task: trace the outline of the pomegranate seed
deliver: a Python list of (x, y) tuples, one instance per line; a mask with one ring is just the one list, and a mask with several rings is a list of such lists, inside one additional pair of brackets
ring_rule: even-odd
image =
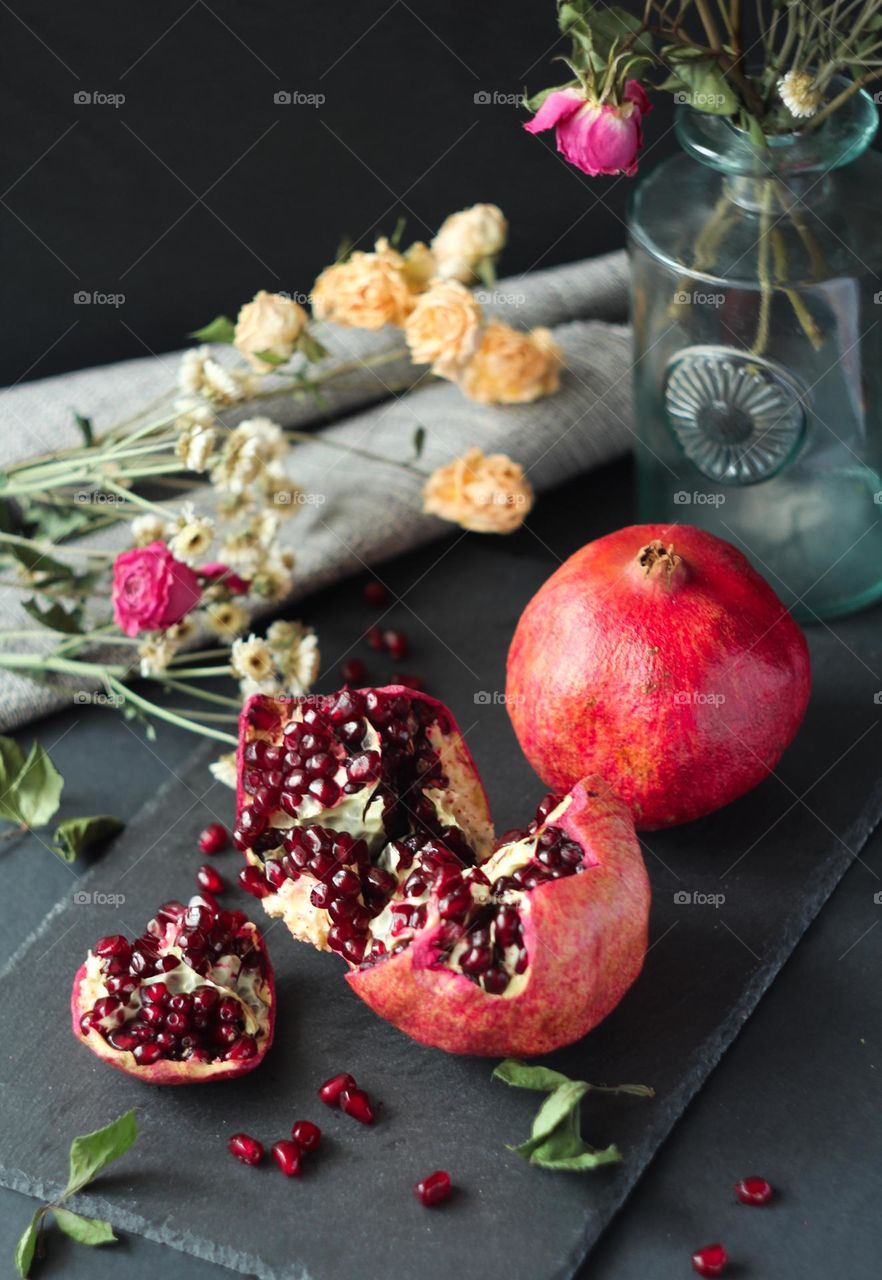
[(299, 1176), (301, 1172), (300, 1164), (301, 1154), (301, 1148), (292, 1140), (282, 1140), (275, 1143), (271, 1149), (273, 1158), (280, 1169), (287, 1177)]
[(198, 887), (207, 892), (215, 894), (224, 892), (227, 886), (222, 876), (212, 867), (208, 864), (201, 864), (196, 873), (196, 880)]
[(703, 1277), (717, 1277), (723, 1274), (728, 1262), (728, 1254), (723, 1245), (716, 1243), (704, 1247), (695, 1252), (692, 1257), (692, 1265), (694, 1270)]
[(347, 661), (342, 664), (340, 670), (341, 677), (344, 683), (349, 684), (359, 684), (363, 682), (367, 675), (367, 670), (365, 664), (359, 659), (355, 658)]
[(257, 1045), (255, 1039), (249, 1036), (240, 1036), (230, 1048), (225, 1055), (225, 1060), (238, 1061), (247, 1060), (255, 1056), (257, 1052)]
[(239, 871), (238, 881), (241, 887), (257, 898), (264, 898), (273, 892), (263, 875), (257, 867), (250, 865)]
[(257, 1140), (244, 1133), (239, 1133), (232, 1136), (228, 1143), (229, 1150), (238, 1160), (249, 1165), (256, 1165), (263, 1159), (264, 1149), (261, 1143)]
[(217, 822), (209, 825), (200, 834), (198, 844), (199, 850), (208, 855), (213, 855), (222, 851), (227, 845), (229, 839), (227, 829), (223, 824)]
[(157, 1061), (162, 1055), (163, 1051), (161, 1045), (154, 1040), (144, 1040), (137, 1044), (133, 1052), (135, 1060), (140, 1066), (150, 1065)]
[(383, 636), (378, 627), (370, 626), (365, 634), (365, 639), (370, 648), (376, 651), (383, 651), (385, 647)]
[(280, 716), (269, 700), (261, 698), (255, 701), (248, 710), (248, 718), (251, 725), (259, 731), (268, 731), (276, 729), (280, 722)]
[(399, 630), (390, 629), (383, 632), (382, 636), (383, 646), (393, 659), (398, 660), (405, 658), (409, 652), (409, 643), (404, 633)]
[(323, 1102), (330, 1106), (338, 1105), (340, 1096), (344, 1091), (356, 1089), (357, 1085), (353, 1076), (348, 1073), (341, 1073), (329, 1079), (318, 1089), (318, 1096)]
[(415, 1193), (423, 1205), (431, 1206), (441, 1202), (449, 1196), (451, 1189), (451, 1182), (450, 1175), (445, 1171), (438, 1170), (434, 1172), (416, 1184)]
[(94, 947), (94, 954), (101, 957), (128, 957), (131, 952), (131, 943), (122, 935), (113, 935), (100, 939)]
[(319, 1147), (321, 1139), (321, 1130), (317, 1125), (309, 1121), (303, 1120), (295, 1123), (292, 1127), (292, 1140), (304, 1151), (314, 1151)]
[(375, 1117), (367, 1093), (363, 1090), (356, 1088), (346, 1088), (339, 1094), (339, 1104), (344, 1112), (364, 1124), (371, 1124)]
[(753, 1206), (761, 1206), (769, 1203), (773, 1195), (773, 1189), (771, 1185), (766, 1179), (759, 1177), (748, 1177), (738, 1181), (734, 1185), (735, 1195), (741, 1203)]
[(387, 604), (390, 599), (390, 594), (383, 584), (375, 580), (370, 580), (365, 585), (363, 591), (366, 602), (374, 606), (381, 606)]

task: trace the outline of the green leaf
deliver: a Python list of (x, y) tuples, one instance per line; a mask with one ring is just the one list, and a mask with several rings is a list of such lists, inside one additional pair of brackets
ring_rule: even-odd
[(207, 325), (187, 336), (207, 343), (232, 344), (235, 336), (235, 323), (225, 315), (219, 315)]
[(45, 610), (41, 610), (37, 598), (22, 601), (22, 607), (29, 616), (42, 625), (52, 630), (69, 634), (82, 634), (81, 615), (81, 608), (77, 605), (69, 611), (65, 610), (62, 604), (58, 602), (51, 603)]
[(308, 330), (304, 330), (298, 341), (297, 347), (309, 363), (317, 363), (328, 356), (328, 351)]
[(84, 444), (88, 447), (92, 445), (94, 441), (93, 425), (91, 419), (73, 410), (75, 422), (82, 436)]
[(56, 1223), (62, 1232), (81, 1244), (95, 1246), (115, 1242), (117, 1239), (109, 1222), (102, 1220), (88, 1218), (63, 1208), (56, 1208), (53, 1210)]
[[(716, 63), (705, 58), (691, 56), (685, 57), (679, 50), (668, 58), (679, 85), (679, 92), (685, 96), (685, 104), (699, 111), (716, 115), (731, 116), (741, 111), (741, 103), (729, 85)], [(665, 87), (671, 87), (667, 81)]]
[(71, 566), (54, 559), (37, 549), (27, 545), (10, 543), (4, 545), (4, 551), (11, 555), (31, 573), (35, 573), (53, 580), (69, 580), (75, 575)]
[(419, 459), (422, 454), (426, 437), (426, 430), (424, 426), (419, 425), (414, 433), (413, 440), (414, 458)]
[(506, 1059), (495, 1068), (491, 1077), (499, 1079), (511, 1086), (549, 1092), (568, 1082), (569, 1078), (563, 1074), (545, 1067), (529, 1065), (515, 1059)]
[(4, 805), (16, 813), (16, 820), (31, 828), (43, 825), (49, 821), (58, 809), (64, 781), (52, 762), (48, 754), (40, 744), (35, 741), (21, 771), (14, 780), (5, 797)]
[(392, 247), (397, 249), (401, 242), (406, 226), (407, 218), (402, 215), (397, 220), (396, 225), (388, 241)]
[(590, 1171), (608, 1164), (621, 1163), (622, 1157), (617, 1147), (613, 1144), (605, 1149), (597, 1150), (586, 1146), (584, 1150), (574, 1155), (559, 1157), (552, 1154), (546, 1155), (542, 1149), (534, 1152), (530, 1158), (530, 1163), (540, 1167), (552, 1170), (578, 1172)]
[(42, 1207), (36, 1210), (29, 1224), (17, 1243), (14, 1258), (16, 1268), (20, 1277), (27, 1277), (35, 1255), (41, 1220), (46, 1210)]
[(352, 239), (348, 234), (344, 233), (339, 242), (334, 257), (334, 264), (337, 265), (348, 260), (352, 253), (354, 248), (354, 243)]
[(538, 1146), (551, 1136), (559, 1127), (568, 1123), (572, 1124), (573, 1118), (578, 1116), (578, 1107), (581, 1100), (591, 1087), (586, 1082), (576, 1081), (568, 1081), (559, 1085), (544, 1101), (534, 1120), (531, 1133), (531, 1142)]
[(70, 863), (80, 854), (123, 830), (125, 823), (107, 814), (87, 817), (71, 818), (60, 823), (55, 832), (53, 850), (66, 862)]
[(270, 349), (266, 349), (255, 353), (256, 357), (265, 363), (274, 366), (284, 365), (291, 357), (279, 354)]
[(70, 1149), (70, 1174), (64, 1197), (79, 1190), (89, 1182), (110, 1163), (125, 1153), (137, 1139), (137, 1127), (135, 1111), (131, 1110), (101, 1129), (74, 1139)]

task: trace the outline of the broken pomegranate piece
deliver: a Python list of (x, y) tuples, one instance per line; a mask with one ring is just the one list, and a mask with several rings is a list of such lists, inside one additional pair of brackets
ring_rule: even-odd
[(639, 973), (646, 946), (649, 885), (629, 813), (617, 800), (581, 782), (567, 797), (545, 797), (528, 829), (510, 832), (495, 853), (484, 788), (448, 709), (415, 690), (393, 686), (295, 701), (256, 696), (243, 709), (239, 758), (238, 822), (233, 837), (249, 864), (240, 881), (260, 898), (269, 915), (282, 917), (294, 936), (341, 955), (350, 967), (348, 982), (372, 1008), (415, 1039), (454, 1052), (504, 1056), (540, 1054), (578, 1039), (609, 1013)]
[(119, 934), (99, 940), (75, 976), (71, 1001), (73, 1031), (97, 1056), (130, 1075), (155, 1084), (184, 1084), (228, 1078), (250, 1071), (261, 1062), (272, 1042), (275, 1014), (273, 971), (258, 929), (241, 911), (213, 910), (201, 896), (186, 906), (179, 902), (165, 903), (134, 943)]

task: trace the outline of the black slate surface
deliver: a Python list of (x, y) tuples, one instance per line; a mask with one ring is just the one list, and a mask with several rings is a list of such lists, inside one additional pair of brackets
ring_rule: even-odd
[[(597, 1143), (615, 1138), (626, 1152), (626, 1167), (589, 1180), (530, 1171), (502, 1146), (525, 1135), (535, 1099), (489, 1082), (489, 1063), (452, 1059), (413, 1045), (362, 1008), (337, 977), (335, 961), (296, 947), (274, 929), (269, 943), (278, 968), (283, 1018), (279, 1043), (258, 1074), (234, 1084), (189, 1091), (148, 1090), (104, 1068), (75, 1045), (66, 1027), (66, 982), (91, 940), (120, 921), (97, 907), (65, 907), (0, 988), (0, 1016), (28, 1029), (1, 1053), (6, 1125), (0, 1139), (1, 1180), (36, 1193), (61, 1171), (66, 1139), (140, 1102), (144, 1138), (87, 1208), (107, 1213), (115, 1222), (259, 1275), (380, 1276), (409, 1258), (427, 1278), (449, 1274), (452, 1252), (461, 1275), (569, 1276), (737, 1029), (871, 829), (881, 805), (871, 746), (877, 721), (878, 620), (874, 612), (811, 635), (817, 687), (805, 729), (773, 779), (722, 814), (686, 829), (648, 837), (647, 853), (656, 892), (651, 949), (643, 977), (615, 1015), (583, 1044), (557, 1056), (558, 1066), (592, 1080), (646, 1080), (660, 1091), (656, 1103), (611, 1102), (586, 1114), (586, 1126)], [(400, 594), (417, 582), (393, 615), (413, 633), (414, 664), (455, 708), (486, 776), (500, 828), (525, 816), (524, 796), (539, 793), (509, 734), (499, 702), (502, 656), (515, 616), (555, 562), (548, 546), (564, 555), (595, 533), (628, 519), (596, 508), (594, 526), (575, 533), (565, 501), (542, 527), (542, 545), (525, 534), (503, 545), (468, 540), (402, 560), (386, 575)], [(121, 921), (137, 930), (160, 898), (187, 891), (195, 861), (191, 835), (203, 821), (192, 801), (209, 781), (198, 769), (194, 780), (139, 819), (91, 875), (93, 889), (127, 893)], [(328, 1152), (311, 1177), (291, 1186), (272, 1170), (240, 1170), (223, 1151), (223, 1136), (241, 1126), (272, 1142), (300, 1113), (327, 1119)], [(387, 1106), (373, 1131), (311, 1105), (315, 1083), (341, 1066), (354, 1070)], [(364, 620), (358, 592), (345, 586), (316, 599), (312, 611), (332, 666)], [(440, 1213), (428, 1215), (409, 1196), (414, 1178), (436, 1166), (449, 1167), (464, 1191)], [(674, 893), (726, 894), (722, 905), (677, 904)], [(493, 590), (481, 593), (481, 582), (493, 574)], [(217, 788), (205, 798), (217, 810)]]

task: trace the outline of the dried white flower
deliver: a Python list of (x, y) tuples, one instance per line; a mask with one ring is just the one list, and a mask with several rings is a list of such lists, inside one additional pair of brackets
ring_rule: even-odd
[(147, 546), (154, 542), (163, 540), (166, 536), (167, 528), (166, 522), (159, 517), (149, 513), (136, 517), (131, 524), (131, 530), (135, 546), (140, 547)]
[(188, 471), (204, 472), (214, 451), (217, 439), (217, 431), (212, 427), (194, 423), (184, 429), (175, 444), (175, 453)]
[(145, 678), (156, 677), (165, 672), (177, 649), (177, 644), (165, 633), (156, 633), (145, 638), (138, 647), (137, 651), (140, 661), (139, 668), (141, 676)]
[(240, 494), (265, 476), (266, 469), (278, 463), (285, 454), (287, 447), (282, 429), (269, 419), (261, 417), (247, 420), (239, 424), (228, 436), (212, 470), (212, 482), (221, 489)]
[(236, 752), (231, 752), (223, 755), (209, 765), (209, 769), (215, 780), (232, 789), (236, 789), (237, 781)]
[(199, 395), (216, 404), (225, 405), (235, 403), (242, 399), (245, 392), (245, 386), (218, 363), (211, 355), (208, 346), (186, 351), (182, 359), (178, 376), (178, 384), (181, 390), (191, 395)]
[(271, 650), (265, 640), (252, 634), (246, 639), (237, 639), (233, 644), (231, 651), (231, 666), (234, 674), (242, 680), (248, 679), (260, 683), (275, 678), (275, 667)]
[(176, 522), (174, 531), (169, 541), (169, 547), (175, 557), (188, 565), (196, 565), (204, 558), (214, 539), (215, 527), (214, 522), (210, 517), (197, 515), (191, 503), (186, 503)]
[(792, 70), (787, 72), (783, 78), (778, 81), (777, 88), (780, 97), (790, 114), (797, 118), (810, 118), (816, 113), (821, 101), (821, 94), (814, 85), (812, 74), (806, 71)]
[(244, 631), (250, 620), (250, 616), (247, 610), (241, 605), (233, 601), (218, 601), (210, 604), (206, 610), (206, 624), (212, 632), (229, 642)]
[(298, 621), (275, 621), (267, 631), (267, 640), (286, 687), (290, 692), (301, 694), (308, 692), (318, 676), (320, 657), (317, 637), (313, 629)]

